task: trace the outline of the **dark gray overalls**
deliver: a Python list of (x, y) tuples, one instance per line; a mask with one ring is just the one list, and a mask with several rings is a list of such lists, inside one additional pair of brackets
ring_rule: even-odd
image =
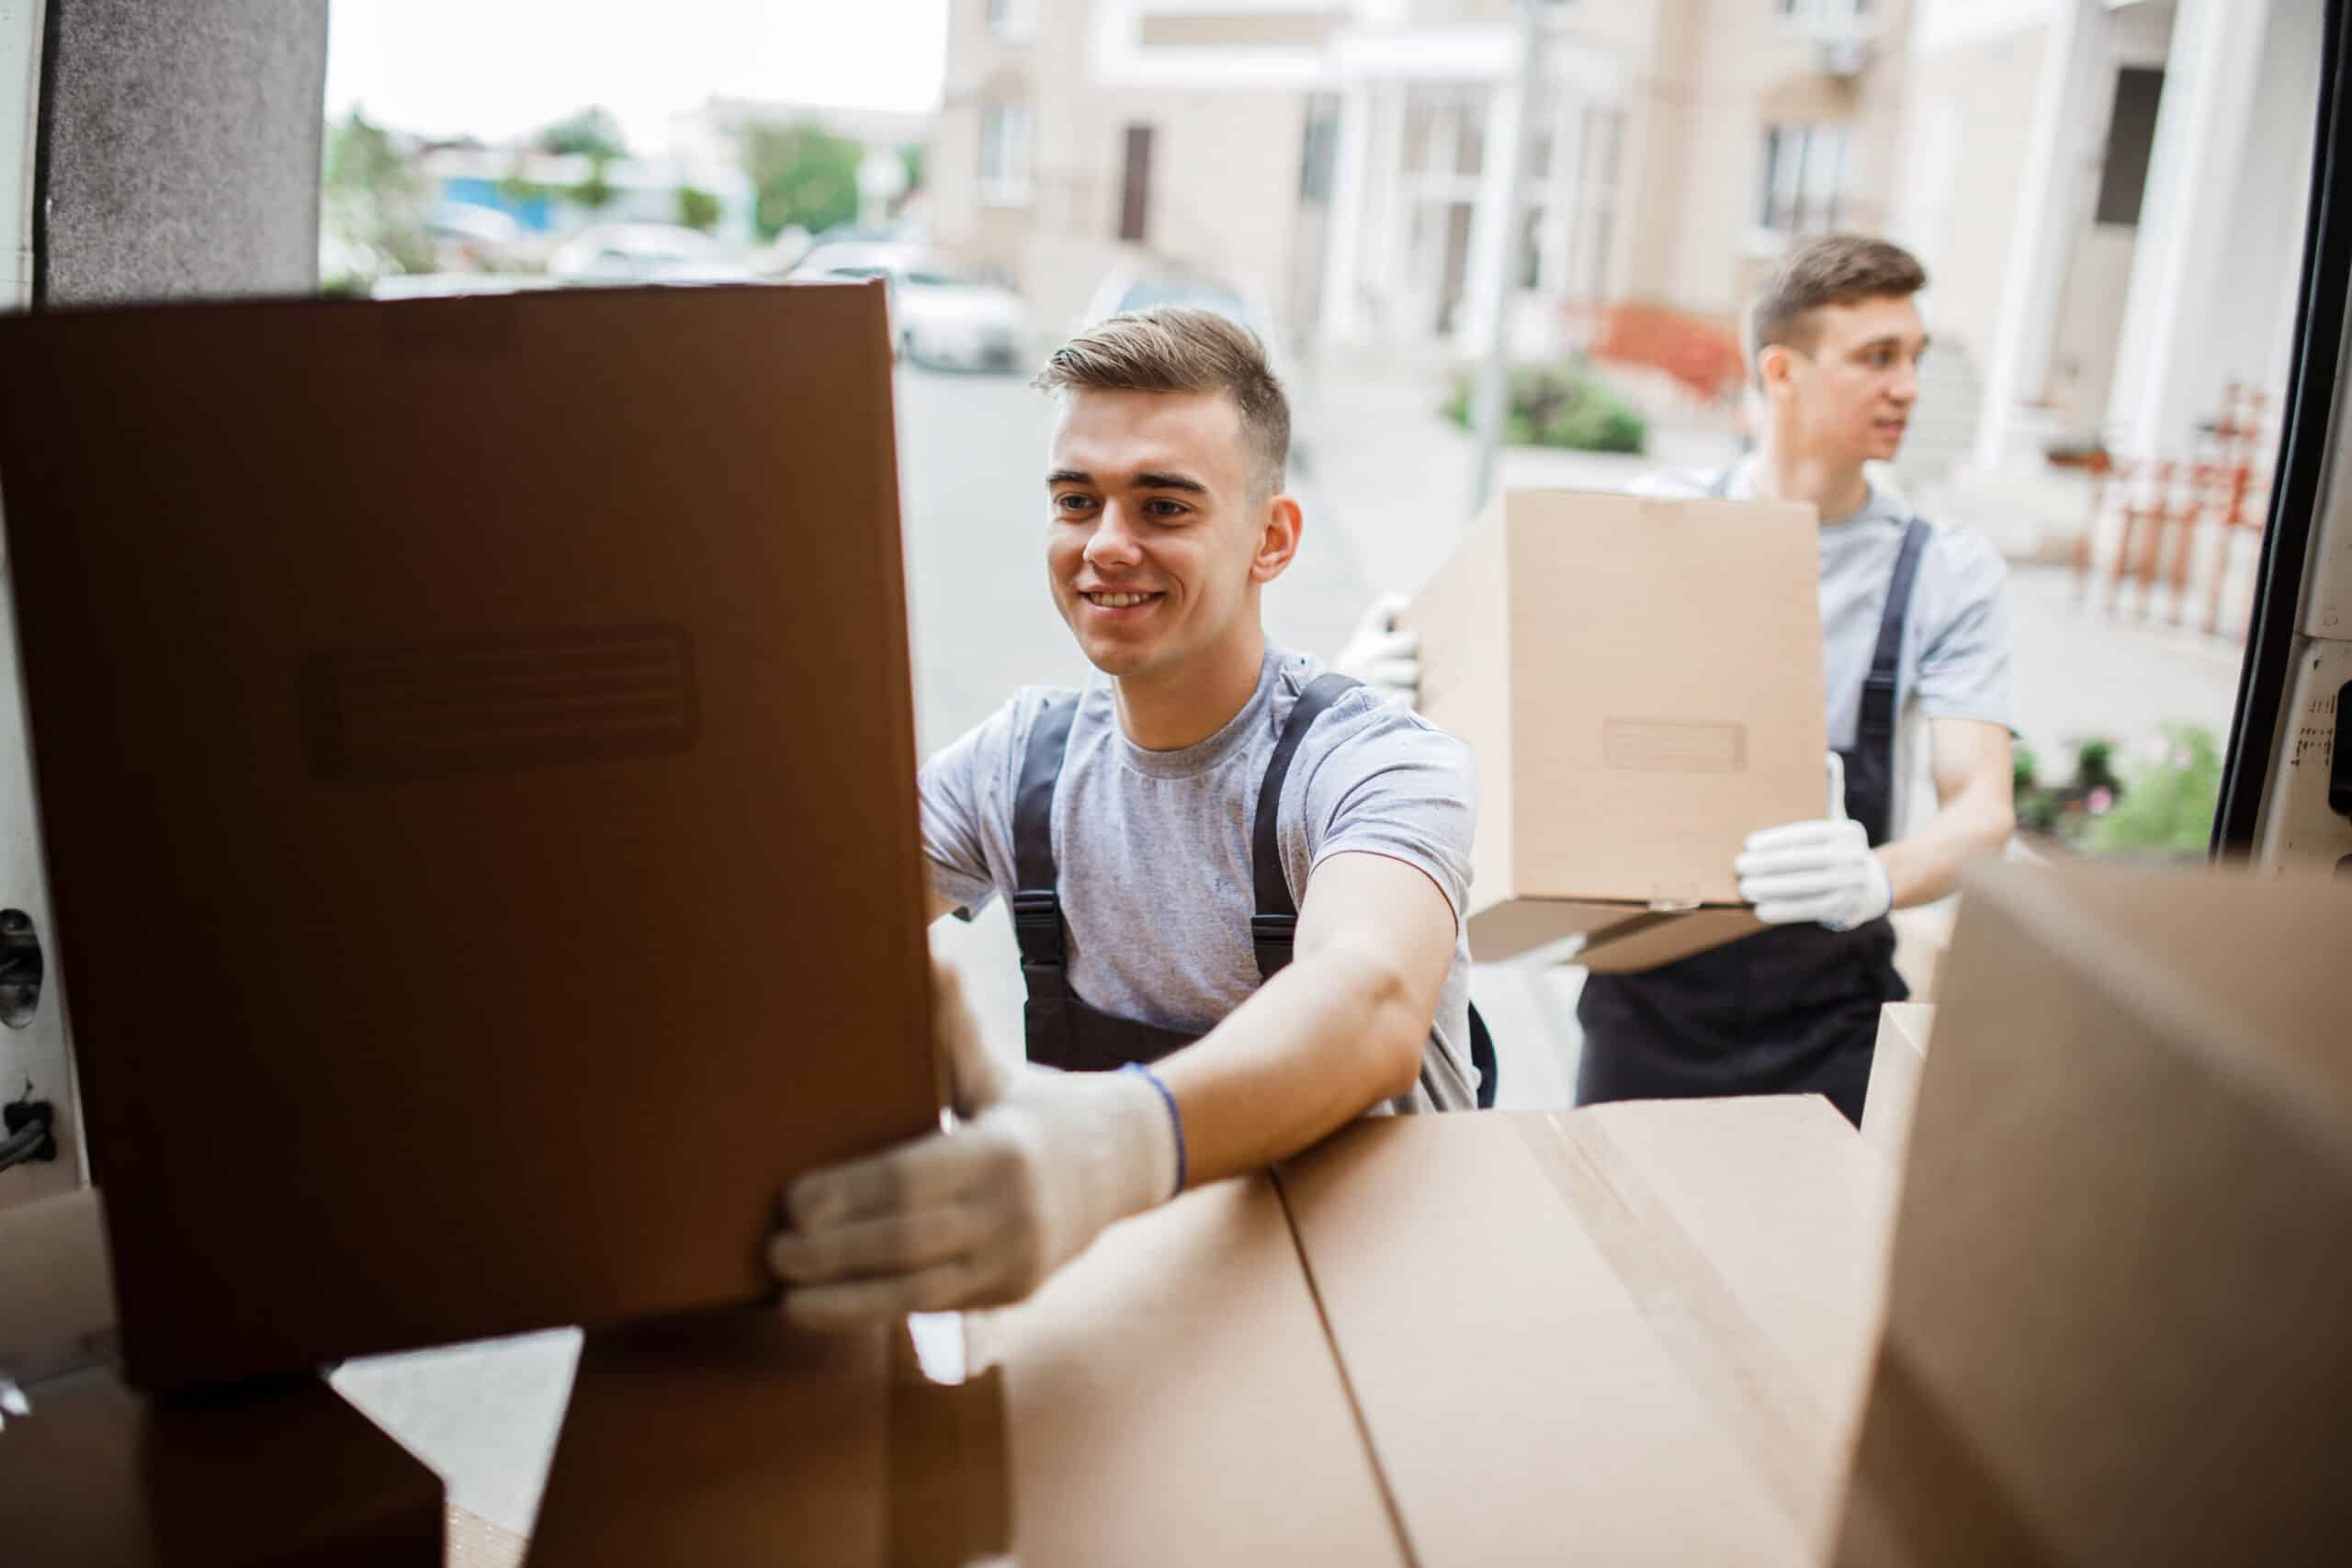
[[(1012, 907), (1027, 995), (1024, 1017), (1027, 1055), (1032, 1061), (1068, 1070), (1108, 1070), (1162, 1058), (1201, 1037), (1103, 1013), (1086, 1003), (1068, 982), (1066, 931), (1057, 893), (1057, 873), (1051, 835), (1052, 804), (1080, 694), (1071, 694), (1045, 708), (1031, 729), (1016, 795), (1012, 835), (1017, 888)], [(1252, 825), (1252, 872), (1256, 911), (1250, 924), (1261, 981), (1272, 978), (1292, 958), (1297, 912), (1283, 870), (1279, 843), (1279, 805), (1289, 765), (1307, 731), (1325, 710), (1360, 682), (1349, 677), (1326, 673), (1306, 687), (1288, 717), (1262, 781)], [(1470, 1013), (1472, 1063), (1480, 1073), (1479, 1105), (1492, 1106), (1496, 1075), (1491, 1040), (1474, 1007)]]
[[(1858, 1126), (1862, 1111), (1881, 1004), (1910, 994), (1894, 966), (1894, 933), (1883, 918), (1842, 933), (1812, 922), (1779, 926), (1648, 971), (1588, 976), (1577, 1010), (1584, 1036), (1577, 1086), (1577, 1102), (1770, 1093), (1822, 1093)], [(1899, 661), (1910, 602), (1929, 527), (1916, 516), (1905, 525), (1861, 699), (1854, 747), (1843, 752), (1848, 815), (1864, 826), (1872, 847), (1886, 842), (1891, 829)], [(1709, 492), (1724, 496), (1731, 475), (1727, 469)]]

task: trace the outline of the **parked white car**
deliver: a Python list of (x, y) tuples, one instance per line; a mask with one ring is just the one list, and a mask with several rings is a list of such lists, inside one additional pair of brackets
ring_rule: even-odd
[(616, 222), (593, 225), (557, 247), (548, 256), (548, 275), (569, 285), (622, 285), (635, 283), (707, 283), (746, 281), (752, 276), (749, 267), (729, 258), (706, 233), (680, 225)]
[(924, 367), (1012, 371), (1023, 367), (1030, 349), (1031, 321), (1025, 303), (1012, 291), (972, 277), (942, 254), (905, 243), (854, 242), (821, 245), (811, 251), (789, 275), (794, 281), (884, 279), (887, 284), (895, 347), (909, 362)]
[(1225, 316), (1252, 331), (1263, 344), (1275, 376), (1287, 386), (1292, 384), (1288, 344), (1268, 300), (1253, 288), (1168, 265), (1141, 262), (1121, 264), (1105, 276), (1098, 285), (1078, 325), (1081, 330), (1114, 315), (1161, 305), (1204, 309)]

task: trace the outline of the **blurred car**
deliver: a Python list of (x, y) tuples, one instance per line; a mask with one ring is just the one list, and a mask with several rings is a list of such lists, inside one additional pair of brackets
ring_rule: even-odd
[(789, 275), (794, 281), (881, 279), (887, 283), (894, 345), (909, 362), (922, 367), (1012, 371), (1023, 366), (1032, 330), (1027, 307), (1015, 293), (967, 274), (940, 254), (899, 242), (819, 244)]
[(615, 222), (592, 225), (548, 254), (548, 274), (566, 284), (604, 285), (637, 283), (704, 283), (745, 281), (752, 276), (750, 268), (728, 256), (707, 234), (681, 225)]
[(1265, 297), (1254, 288), (1167, 263), (1128, 262), (1115, 267), (1099, 283), (1076, 329), (1080, 331), (1115, 315), (1163, 305), (1204, 309), (1222, 315), (1254, 333), (1264, 349), (1268, 367), (1289, 396), (1294, 420), (1290, 456), (1295, 470), (1304, 472), (1311, 463), (1306, 407), (1314, 402), (1313, 389), (1301, 379), (1299, 364), (1291, 355), (1289, 342)]
[(390, 274), (374, 278), (367, 285), (368, 297), (379, 300), (445, 297), (458, 295), (504, 294), (551, 287), (553, 280), (532, 275), (460, 272), (416, 274)]

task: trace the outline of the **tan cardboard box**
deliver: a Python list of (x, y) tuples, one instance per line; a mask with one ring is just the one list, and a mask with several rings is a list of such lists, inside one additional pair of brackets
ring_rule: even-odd
[(0, 1430), (0, 1520), (7, 1521), (0, 1558), (12, 1568), (434, 1568), (442, 1562), (445, 1527), (442, 1485), (435, 1474), (315, 1377), (169, 1403), (131, 1393), (109, 1371), (90, 1370), (33, 1386), (28, 1415), (8, 1416)]
[(1829, 1529), (1875, 1336), (1890, 1198), (1888, 1173), (1826, 1102), (1813, 1097), (1616, 1104), (1580, 1111), (1385, 1119), (1361, 1125), (1281, 1169), (1283, 1190), (1319, 1302), (1418, 1563), (1431, 1568), (1575, 1562), (1791, 1565), (1815, 1562)]
[(50, 866), (132, 1381), (172, 1388), (300, 1369), (352, 1354), (753, 1300), (773, 1288), (760, 1258), (783, 1181), (808, 1167), (909, 1137), (936, 1123), (887, 332), (880, 286), (605, 290), (397, 303), (289, 299), (0, 318), (0, 471)]
[(1207, 1188), (1111, 1231), (1026, 1304), (966, 1317), (972, 1377), (957, 1387), (932, 1383), (885, 1337), (808, 1338), (786, 1332), (773, 1313), (739, 1313), (589, 1337), (531, 1545), (532, 1568), (693, 1562), (717, 1568), (780, 1562), (958, 1568), (970, 1557), (1010, 1551), (1023, 1568), (1180, 1568), (1253, 1562), (1373, 1568), (1407, 1562), (1272, 1186), (1263, 1176)]
[(1423, 712), (1472, 744), (1478, 761), (1482, 802), (1468, 934), (1480, 959), (1498, 960), (1582, 934), (1581, 963), (1598, 970), (1646, 968), (1760, 929), (1739, 897), (1732, 863), (1750, 831), (1822, 815), (1827, 800), (1815, 511), (1808, 505), (1666, 500), (1562, 491), (1510, 491), (1499, 496), (1416, 601), (1406, 621), (1422, 634)]
[(1902, 1168), (1935, 1015), (1932, 1003), (1883, 1003), (1860, 1132), (1864, 1141), (1875, 1148), (1898, 1170)]
[(2352, 1536), (2352, 889), (2242, 876), (1989, 865), (1969, 873), (1912, 1133), (1895, 1241), (1887, 1328), (1863, 1428), (1838, 1560), (1856, 1568), (2003, 1562), (2102, 1565), (2339, 1562)]

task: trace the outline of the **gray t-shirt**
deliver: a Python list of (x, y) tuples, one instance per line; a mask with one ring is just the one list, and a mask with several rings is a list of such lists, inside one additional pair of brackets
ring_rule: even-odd
[[(2011, 633), (2004, 584), (2007, 566), (1988, 539), (1975, 531), (1937, 527), (1924, 549), (1897, 664), (1897, 713), (1908, 718), (1960, 718), (2008, 726), (2011, 722)], [(1860, 701), (1909, 508), (1883, 486), (1872, 483), (1863, 506), (1850, 517), (1821, 525), (1818, 541), (1828, 739), (1833, 750), (1854, 745)], [(1638, 493), (1680, 499), (1713, 493), (1721, 473), (1649, 475), (1634, 487)], [(1896, 761), (1896, 829), (1925, 815), (1900, 797), (1917, 782), (1923, 759), (1912, 759), (1908, 743)], [(1733, 500), (1753, 500), (1756, 457), (1736, 463), (1721, 493)]]
[[(1258, 792), (1283, 725), (1305, 686), (1324, 671), (1318, 660), (1270, 647), (1255, 694), (1238, 716), (1208, 739), (1171, 752), (1143, 750), (1119, 730), (1108, 682), (1091, 679), (1074, 716), (1051, 819), (1073, 989), (1095, 1010), (1161, 1028), (1204, 1034), (1261, 985), (1249, 928), (1254, 909), (1250, 839)], [(1476, 773), (1467, 746), (1428, 722), (1360, 690), (1346, 694), (1317, 718), (1295, 754), (1280, 802), (1280, 842), (1286, 882), (1302, 908), (1311, 869), (1334, 853), (1368, 851), (1420, 869), (1444, 895), (1457, 918), (1457, 943), (1415, 1092), (1387, 1103), (1395, 1111), (1464, 1109), (1476, 1103), (1467, 1031), (1469, 951), (1459, 927), (1466, 905), (1476, 812)], [(1033, 723), (1061, 692), (1031, 687), (924, 764), (920, 782), (923, 836), (933, 888), (968, 919), (992, 897), (1015, 891), (1012, 825), (1018, 780)]]

